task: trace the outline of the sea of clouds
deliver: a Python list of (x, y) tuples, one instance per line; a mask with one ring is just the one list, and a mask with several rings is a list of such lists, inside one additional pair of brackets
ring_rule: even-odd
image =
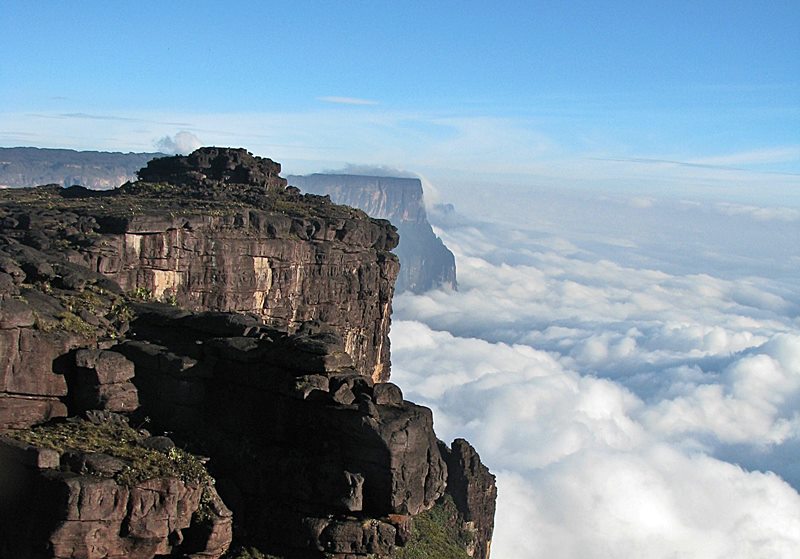
[(512, 194), (441, 192), (442, 199), (461, 199), (465, 207), (432, 216), (438, 232), (457, 258), (459, 291), (433, 291), (423, 295), (403, 294), (395, 298), (392, 334), (393, 380), (403, 387), (407, 398), (433, 407), (437, 434), (443, 439), (468, 438), (497, 477), (499, 496), (492, 559), (557, 558), (800, 558), (800, 289), (796, 282), (800, 253), (800, 214), (793, 208), (769, 208), (714, 200), (695, 201), (531, 189)]

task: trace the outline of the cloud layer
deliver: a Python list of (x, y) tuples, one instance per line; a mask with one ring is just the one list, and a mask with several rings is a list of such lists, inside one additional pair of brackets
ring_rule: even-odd
[[(461, 291), (397, 297), (392, 331), (393, 377), (412, 398), (434, 408), (437, 432), (447, 440), (463, 435), (476, 445), (486, 463), (497, 473), (500, 496), (493, 559), (515, 559), (521, 557), (588, 558), (599, 557), (786, 558), (800, 555), (800, 332), (798, 294), (792, 283), (776, 280), (768, 250), (746, 266), (747, 274), (686, 273), (692, 260), (703, 261), (697, 247), (689, 244), (675, 263), (676, 253), (655, 245), (647, 266), (640, 265), (641, 240), (615, 212), (622, 206), (616, 200), (594, 201), (583, 218), (604, 214), (601, 242), (567, 226), (531, 221), (512, 226), (455, 216), (438, 231), (456, 254)], [(670, 211), (675, 227), (687, 227), (698, 213), (680, 214), (655, 199), (631, 200), (630, 211)], [(735, 219), (750, 219), (751, 228), (741, 234), (755, 234), (765, 214), (749, 209)], [(800, 233), (796, 222), (769, 215), (789, 229), (786, 243)], [(725, 247), (710, 241), (702, 250), (725, 251)], [(713, 205), (702, 205), (699, 211), (716, 213)], [(519, 204), (531, 209), (536, 201), (523, 199)], [(666, 234), (661, 243), (675, 242)], [(742, 220), (727, 225), (740, 228)]]

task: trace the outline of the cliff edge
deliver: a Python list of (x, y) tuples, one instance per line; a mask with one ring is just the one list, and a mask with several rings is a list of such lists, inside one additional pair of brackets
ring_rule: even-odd
[(180, 557), (257, 557), (263, 549), (274, 557), (399, 557), (418, 548), (427, 557), (447, 556), (429, 548), (422, 530), (432, 517), (453, 536), (457, 553), (482, 559), (488, 558), (496, 491), (493, 478), (468, 443), (456, 440), (450, 449), (435, 437), (430, 410), (405, 400), (399, 387), (389, 382), (388, 331), (397, 258), (390, 252), (398, 240), (390, 223), (287, 186), (278, 164), (239, 149), (203, 148), (188, 156), (154, 160), (138, 173), (141, 179), (110, 192), (52, 186), (2, 192), (0, 196), (0, 437), (0, 557), (78, 559)]

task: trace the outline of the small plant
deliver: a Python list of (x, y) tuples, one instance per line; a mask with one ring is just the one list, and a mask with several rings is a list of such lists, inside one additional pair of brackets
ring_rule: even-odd
[(76, 333), (88, 338), (93, 337), (97, 335), (97, 328), (89, 324), (74, 313), (68, 311), (57, 315), (61, 322), (56, 325), (61, 329), (68, 332)]
[(162, 297), (162, 302), (169, 305), (176, 307), (178, 306), (178, 301), (175, 292), (171, 291), (165, 291)]
[(121, 299), (112, 305), (108, 318), (112, 319), (119, 323), (129, 322), (133, 318), (134, 314), (133, 310), (127, 302)]
[(154, 298), (153, 292), (148, 288), (140, 286), (135, 288), (134, 290), (129, 293), (131, 298), (145, 302), (153, 302)]
[(43, 332), (48, 333), (55, 331), (58, 327), (58, 323), (54, 321), (41, 316), (37, 311), (33, 311), (34, 323), (34, 328)]

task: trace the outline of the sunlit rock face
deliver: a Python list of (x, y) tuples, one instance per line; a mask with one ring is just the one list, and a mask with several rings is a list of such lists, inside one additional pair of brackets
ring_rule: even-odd
[(457, 285), (454, 255), (434, 233), (428, 220), (424, 204), (422, 182), (416, 178), (405, 178), (353, 175), (327, 174), (314, 174), (305, 176), (288, 175), (288, 182), (306, 192), (329, 195), (334, 202), (360, 208), (373, 217), (387, 219), (397, 226), (400, 237), (400, 243), (395, 251), (400, 259), (401, 267), (397, 282), (397, 290), (420, 293), (441, 287), (456, 289)]

